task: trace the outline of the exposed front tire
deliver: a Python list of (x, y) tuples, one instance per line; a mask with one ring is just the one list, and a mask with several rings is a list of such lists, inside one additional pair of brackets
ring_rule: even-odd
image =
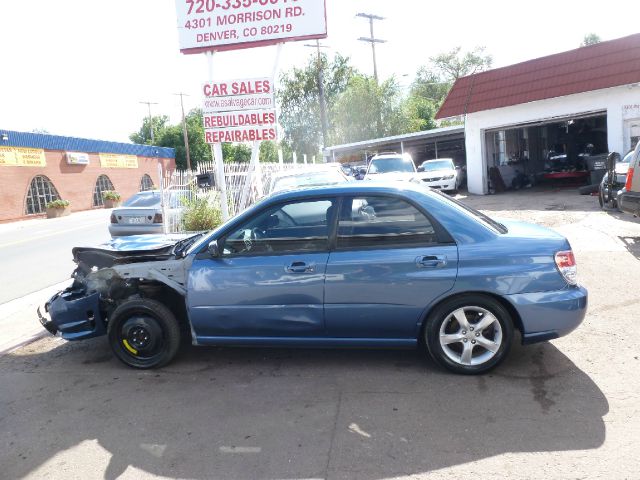
[(138, 298), (126, 301), (117, 307), (109, 319), (108, 332), (109, 343), (116, 357), (124, 363), (135, 368), (145, 369), (162, 367), (170, 362), (177, 354), (180, 344), (180, 330), (179, 325), (173, 313), (163, 304), (155, 300)]
[(432, 358), (441, 366), (455, 373), (474, 375), (485, 373), (499, 364), (507, 356), (513, 337), (513, 322), (507, 310), (497, 301), (490, 297), (478, 294), (464, 294), (447, 300), (435, 308), (428, 317), (424, 331), (425, 343)]

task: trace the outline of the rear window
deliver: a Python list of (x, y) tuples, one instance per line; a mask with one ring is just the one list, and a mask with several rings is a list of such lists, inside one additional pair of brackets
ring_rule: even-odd
[[(508, 233), (507, 227), (475, 209), (466, 205), (465, 204), (454, 199), (448, 195), (436, 190), (430, 190), (435, 194), (439, 195), (443, 199), (449, 202), (459, 209), (463, 210), (466, 214), (470, 215), (482, 223), (483, 223), (499, 233), (503, 234)], [(425, 186), (424, 188), (429, 188)]]
[(126, 200), (122, 205), (124, 207), (153, 207), (160, 206), (161, 202), (160, 198), (160, 194), (155, 192), (141, 192)]

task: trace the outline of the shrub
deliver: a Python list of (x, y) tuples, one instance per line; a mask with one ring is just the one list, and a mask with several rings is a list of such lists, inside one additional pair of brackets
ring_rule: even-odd
[(121, 196), (118, 192), (110, 190), (102, 191), (102, 195), (103, 199), (107, 200), (111, 200), (115, 201), (120, 200)]
[(219, 207), (211, 201), (209, 197), (205, 196), (198, 197), (194, 192), (191, 200), (184, 200), (185, 209), (182, 221), (184, 229), (191, 232), (211, 230), (222, 224), (222, 216)]
[(47, 203), (46, 207), (49, 208), (62, 209), (69, 206), (70, 202), (68, 200), (56, 199), (58, 200), (54, 200)]

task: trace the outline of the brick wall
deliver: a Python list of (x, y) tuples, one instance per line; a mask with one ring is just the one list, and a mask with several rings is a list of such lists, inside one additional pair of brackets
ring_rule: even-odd
[(93, 194), (97, 178), (102, 174), (107, 175), (113, 184), (115, 189), (125, 199), (139, 191), (141, 178), (146, 172), (152, 179), (155, 186), (159, 184), (157, 169), (158, 162), (162, 165), (164, 171), (170, 171), (175, 169), (175, 159), (138, 157), (138, 169), (116, 168), (101, 168), (98, 154), (90, 154), (90, 165), (68, 165), (65, 156), (65, 152), (45, 150), (46, 162), (46, 167), (0, 166), (0, 222), (20, 219), (37, 217), (37, 215), (26, 215), (26, 200), (31, 180), (37, 175), (44, 175), (49, 178), (57, 190), (61, 198), (70, 201), (72, 211), (88, 210), (93, 208)]

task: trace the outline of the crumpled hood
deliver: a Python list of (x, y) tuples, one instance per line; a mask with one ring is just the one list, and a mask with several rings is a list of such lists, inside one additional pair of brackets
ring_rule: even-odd
[(164, 260), (173, 257), (173, 251), (175, 246), (179, 241), (193, 236), (192, 234), (160, 234), (156, 235), (140, 235), (114, 238), (104, 244), (93, 247), (74, 247), (72, 251), (74, 260), (78, 265), (80, 269), (86, 272), (93, 267), (102, 268), (108, 268), (117, 264)]

